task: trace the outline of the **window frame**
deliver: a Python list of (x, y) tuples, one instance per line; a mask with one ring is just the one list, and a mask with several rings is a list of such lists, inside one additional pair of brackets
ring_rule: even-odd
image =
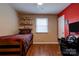
[[(37, 17), (35, 20), (35, 32), (38, 34), (47, 34), (49, 32), (48, 25), (49, 22), (47, 17), (42, 17), (44, 18), (40, 17)], [(36, 30), (37, 26), (36, 23), (37, 19), (47, 19), (47, 32), (37, 32)]]

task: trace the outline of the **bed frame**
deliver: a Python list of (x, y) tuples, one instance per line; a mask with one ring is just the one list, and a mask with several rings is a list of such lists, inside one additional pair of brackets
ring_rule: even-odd
[[(30, 41), (28, 49), (25, 51), (23, 45), (24, 44), (22, 40), (20, 39), (12, 40), (14, 39), (8, 38), (6, 39), (0, 39), (0, 55), (4, 56), (8, 55), (6, 56), (25, 56), (30, 46), (32, 45), (33, 41), (33, 40)], [(33, 39), (33, 38), (32, 37), (32, 39)]]

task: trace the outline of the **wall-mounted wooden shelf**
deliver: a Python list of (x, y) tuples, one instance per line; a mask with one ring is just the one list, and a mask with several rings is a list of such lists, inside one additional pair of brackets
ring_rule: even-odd
[[(21, 28), (22, 29), (23, 28), (23, 29), (30, 28), (32, 27), (32, 18), (30, 16), (23, 15), (19, 16), (21, 18), (19, 19), (19, 27), (21, 27), (19, 29)], [(24, 27), (24, 28), (23, 27)]]

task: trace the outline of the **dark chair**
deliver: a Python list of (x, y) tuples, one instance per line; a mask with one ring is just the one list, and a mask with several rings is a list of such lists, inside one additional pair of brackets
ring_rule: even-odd
[(70, 35), (66, 38), (62, 38), (59, 40), (60, 44), (61, 51), (62, 55), (67, 56), (77, 56), (78, 55), (78, 51), (79, 51), (77, 38), (73, 35)]

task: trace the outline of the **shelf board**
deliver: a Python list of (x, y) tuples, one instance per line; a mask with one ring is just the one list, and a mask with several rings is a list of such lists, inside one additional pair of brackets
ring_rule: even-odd
[(19, 24), (23, 26), (28, 25), (32, 26), (32, 24)]

